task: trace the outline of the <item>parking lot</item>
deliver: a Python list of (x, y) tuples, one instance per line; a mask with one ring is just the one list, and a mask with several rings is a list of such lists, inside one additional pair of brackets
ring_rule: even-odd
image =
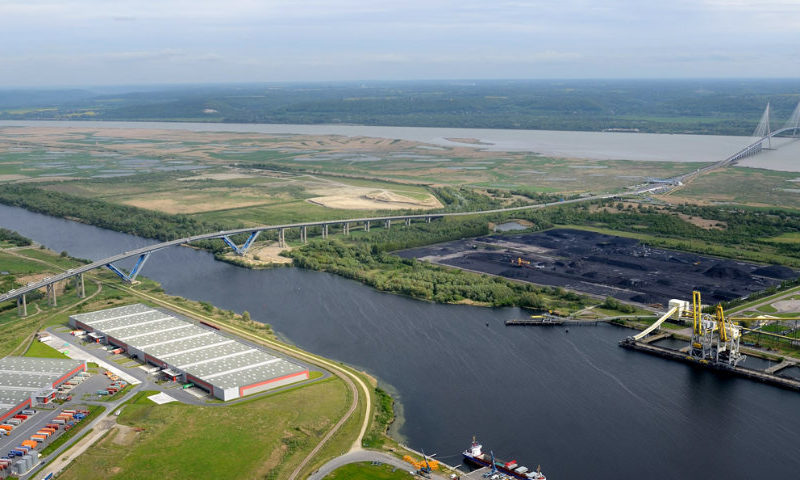
[[(47, 404), (35, 405), (33, 409), (35, 413), (24, 420), (7, 435), (0, 436), (0, 457), (8, 457), (11, 450), (15, 449), (49, 424), (53, 423), (55, 418), (65, 410), (87, 410), (91, 404), (80, 400), (85, 394), (109, 384), (110, 380), (103, 375), (82, 373), (72, 378), (69, 382), (75, 385), (69, 390), (73, 400), (65, 401), (60, 404), (54, 401)], [(66, 431), (62, 425), (53, 435), (42, 441), (40, 440), (33, 454), (35, 455)], [(9, 468), (0, 473), (0, 478), (5, 478), (11, 473)], [(15, 461), (18, 457), (12, 457)]]
[[(204, 390), (197, 388), (183, 389), (183, 384), (166, 380), (159, 372), (160, 368), (143, 363), (124, 354), (113, 354), (113, 348), (84, 338), (73, 336), (70, 329), (63, 327), (52, 327), (47, 331), (52, 335), (51, 344), (60, 351), (66, 352), (69, 357), (85, 359), (89, 362), (96, 363), (101, 374), (99, 377), (107, 378), (102, 373), (106, 370), (133, 385), (145, 383), (145, 389), (163, 391), (176, 400), (184, 403), (201, 405), (211, 398)], [(105, 387), (110, 382), (101, 383), (94, 388), (80, 392), (90, 394)], [(91, 395), (82, 397), (96, 401), (105, 401), (109, 400), (96, 395)]]

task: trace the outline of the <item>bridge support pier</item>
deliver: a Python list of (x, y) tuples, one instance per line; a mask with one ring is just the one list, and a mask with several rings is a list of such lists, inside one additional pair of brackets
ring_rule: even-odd
[(55, 285), (56, 284), (52, 283), (47, 285), (46, 290), (46, 295), (48, 300), (48, 304), (53, 307), (57, 306), (57, 298), (55, 289)]
[(323, 239), (327, 239), (328, 235), (328, 224), (324, 224), (323, 226), (322, 224), (322, 237)]
[(410, 226), (411, 224), (411, 220), (410, 218), (406, 218), (405, 220), (405, 224), (406, 226)]
[(389, 230), (391, 226), (391, 220), (385, 220), (385, 229)]
[(128, 275), (111, 263), (105, 265), (108, 268), (120, 277), (124, 282), (129, 283), (133, 283), (147, 260), (152, 252), (148, 252), (141, 254)]
[(365, 232), (369, 232), (370, 230), (370, 223), (369, 221), (365, 221), (364, 226), (364, 230)]
[(286, 229), (283, 228), (279, 229), (279, 236), (278, 243), (280, 248), (286, 248), (285, 235), (285, 230)]
[(431, 223), (431, 217), (426, 217), (426, 223)]
[(85, 294), (84, 277), (83, 273), (82, 273), (75, 276), (75, 285), (78, 298), (85, 298)]
[(350, 226), (349, 222), (345, 222), (344, 224), (343, 222), (343, 234), (345, 235), (349, 235), (350, 231)]
[(233, 249), (236, 254), (240, 256), (244, 256), (247, 251), (259, 235), (260, 235), (261, 231), (253, 231), (245, 242), (242, 247), (238, 247), (228, 236), (223, 236), (221, 237), (224, 242)]
[(27, 315), (27, 309), (26, 296), (27, 295), (23, 294), (19, 296), (18, 295), (17, 300), (18, 316), (22, 317), (26, 317)]
[(300, 230), (300, 239), (303, 244), (307, 243), (307, 228), (306, 226), (302, 226)]

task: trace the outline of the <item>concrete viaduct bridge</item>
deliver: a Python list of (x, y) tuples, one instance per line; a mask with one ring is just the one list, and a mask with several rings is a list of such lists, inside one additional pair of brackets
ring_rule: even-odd
[[(61, 281), (75, 281), (78, 297), (85, 296), (83, 273), (105, 267), (111, 270), (124, 281), (130, 283), (134, 281), (152, 253), (174, 246), (186, 245), (196, 241), (221, 238), (237, 255), (244, 255), (259, 235), (266, 231), (277, 231), (279, 245), (285, 246), (285, 231), (298, 228), (300, 240), (307, 243), (309, 227), (318, 227), (322, 238), (327, 238), (332, 227), (339, 227), (341, 234), (348, 235), (353, 227), (369, 231), (372, 224), (382, 225), (386, 230), (395, 225), (409, 225), (414, 221), (430, 222), (441, 218), (509, 212), (545, 208), (551, 206), (613, 198), (622, 194), (602, 194), (557, 202), (469, 212), (439, 213), (370, 217), (261, 226), (222, 231), (192, 236), (155, 244), (115, 255), (38, 281), (0, 295), (0, 303), (16, 298), (19, 315), (27, 316), (26, 294), (45, 287), (49, 303), (55, 306), (57, 302), (55, 284)], [(654, 179), (644, 186), (623, 194), (630, 195), (648, 193), (665, 189), (664, 184), (676, 185), (709, 171), (731, 165), (738, 160), (754, 155), (765, 149), (764, 142), (771, 148), (771, 138), (792, 131), (792, 137), (796, 137), (800, 128), (800, 104), (799, 102), (788, 122), (780, 129), (771, 132), (769, 124), (770, 108), (769, 103), (754, 133), (757, 140), (723, 160), (688, 174), (665, 180)], [(134, 256), (138, 259), (127, 274), (114, 263)], [(238, 246), (231, 237), (249, 233), (245, 242)]]
[[(299, 229), (299, 237), (303, 243), (307, 242), (309, 228), (317, 226), (323, 238), (327, 238), (335, 228), (347, 236), (354, 227), (369, 231), (372, 225), (379, 225), (386, 229), (408, 226), (415, 221), (423, 221), (429, 223), (433, 220), (442, 218), (508, 212), (544, 208), (550, 206), (583, 202), (617, 197), (619, 194), (603, 194), (562, 201), (480, 211), (383, 216), (307, 222), (278, 225), (267, 225), (215, 232), (187, 237), (155, 244), (115, 255), (46, 278), (0, 295), (0, 303), (16, 298), (19, 314), (23, 316), (27, 315), (26, 294), (45, 287), (49, 303), (55, 306), (57, 302), (54, 285), (61, 281), (75, 281), (77, 294), (81, 297), (85, 296), (83, 274), (92, 270), (105, 267), (117, 274), (122, 280), (129, 283), (133, 282), (152, 253), (174, 246), (186, 245), (200, 240), (221, 239), (239, 255), (244, 255), (260, 234), (266, 231), (277, 231), (279, 245), (285, 246), (285, 231), (292, 229)], [(128, 258), (138, 258), (128, 274), (114, 264), (115, 263)], [(637, 194), (655, 191), (664, 185), (648, 185), (628, 194)], [(243, 234), (250, 234), (242, 245), (237, 245), (231, 237)]]

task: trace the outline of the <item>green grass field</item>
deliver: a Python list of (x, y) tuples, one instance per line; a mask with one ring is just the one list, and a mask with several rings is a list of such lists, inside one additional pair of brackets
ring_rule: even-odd
[(347, 409), (346, 388), (340, 380), (332, 379), (236, 405), (211, 407), (202, 407), (179, 404), (156, 405), (143, 397), (131, 404), (126, 405), (118, 419), (120, 424), (137, 429), (139, 432), (113, 431), (88, 452), (77, 459), (60, 477), (64, 479), (89, 479), (97, 472), (104, 472), (105, 478), (136, 479), (195, 478), (233, 479), (250, 478), (284, 478), (305, 454)]
[(324, 480), (400, 480), (404, 479), (415, 478), (408, 470), (397, 469), (394, 467), (386, 464), (376, 465), (366, 462), (360, 462), (343, 466), (326, 476)]
[(800, 188), (795, 180), (799, 175), (795, 172), (785, 172), (752, 168), (734, 167), (712, 172), (696, 179), (688, 185), (664, 198), (672, 202), (680, 202), (684, 201), (708, 204), (721, 203), (733, 203), (757, 206), (771, 206), (796, 209), (800, 208)]
[(68, 359), (68, 357), (61, 352), (40, 341), (33, 341), (24, 356), (28, 357), (47, 358), (51, 358)]

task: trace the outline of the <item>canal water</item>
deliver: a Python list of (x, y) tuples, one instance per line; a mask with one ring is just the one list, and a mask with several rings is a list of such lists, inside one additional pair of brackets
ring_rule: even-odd
[[(800, 434), (800, 394), (746, 380), (728, 377), (617, 347), (617, 342), (631, 331), (607, 325), (577, 329), (504, 327), (504, 320), (523, 317), (519, 310), (430, 304), (379, 292), (333, 275), (287, 268), (255, 272), (218, 262), (205, 252), (177, 247), (154, 253), (143, 273), (162, 283), (167, 293), (208, 301), (226, 309), (248, 310), (254, 319), (272, 324), (281, 335), (307, 350), (363, 368), (389, 386), (403, 406), (405, 420), (397, 429), (412, 447), (436, 454), (445, 462), (455, 463), (474, 435), (498, 456), (535, 468), (539, 463), (550, 479), (796, 478), (800, 463), (796, 445)], [(67, 250), (73, 256), (97, 259), (151, 242), (139, 238), (0, 205), (0, 225), (15, 230), (57, 251)]]

